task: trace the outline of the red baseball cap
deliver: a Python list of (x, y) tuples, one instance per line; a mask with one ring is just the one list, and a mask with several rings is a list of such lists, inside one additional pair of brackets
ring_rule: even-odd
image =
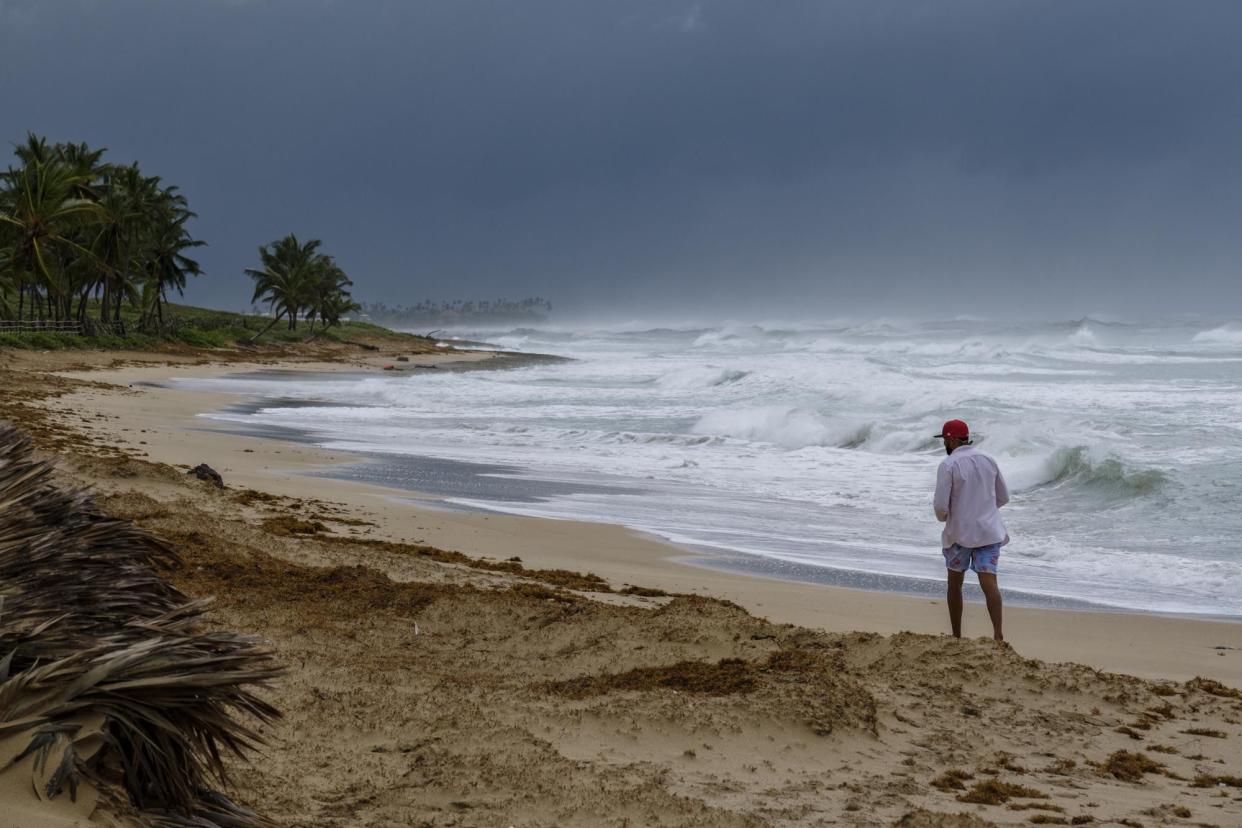
[(967, 424), (963, 420), (954, 419), (944, 423), (940, 434), (934, 436), (937, 438), (944, 438), (951, 437), (962, 440), (969, 440), (969, 429)]

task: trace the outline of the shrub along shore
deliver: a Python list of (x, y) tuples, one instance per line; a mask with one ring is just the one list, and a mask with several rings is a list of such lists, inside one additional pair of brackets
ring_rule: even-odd
[(96, 330), (93, 334), (87, 332), (47, 330), (6, 331), (4, 323), (0, 321), (0, 347), (45, 350), (80, 349), (125, 350), (155, 350), (180, 345), (202, 348), (250, 348), (269, 345), (288, 346), (306, 342), (390, 341), (394, 344), (405, 342), (418, 346), (418, 351), (431, 344), (426, 338), (397, 332), (366, 322), (342, 320), (331, 327), (308, 333), (305, 328), (291, 329), (286, 325), (272, 325), (273, 318), (171, 303), (165, 306), (165, 323), (157, 330), (141, 328), (137, 323), (137, 309), (122, 309), (121, 319), (127, 323), (123, 333), (109, 329)]

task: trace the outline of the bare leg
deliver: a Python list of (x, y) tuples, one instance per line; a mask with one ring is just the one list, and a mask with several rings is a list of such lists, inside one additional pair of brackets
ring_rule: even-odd
[(1002, 599), (995, 574), (989, 573), (978, 573), (979, 585), (985, 596), (987, 608), (994, 630), (994, 640), (1003, 641), (1002, 624)]
[(948, 570), (947, 601), (951, 623), (953, 637), (961, 638), (961, 631), (963, 608), (963, 600), (962, 589), (965, 573)]

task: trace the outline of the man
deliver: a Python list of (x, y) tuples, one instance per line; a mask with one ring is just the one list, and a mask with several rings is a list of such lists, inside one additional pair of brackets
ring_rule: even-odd
[(954, 637), (960, 638), (963, 607), (962, 587), (967, 569), (974, 570), (984, 594), (996, 641), (1003, 641), (1002, 624), (1002, 599), (997, 583), (997, 566), (1001, 548), (1010, 541), (998, 510), (1009, 501), (1008, 489), (995, 461), (972, 447), (968, 425), (960, 420), (950, 420), (944, 424), (937, 438), (942, 439), (948, 457), (939, 465), (934, 502), (935, 516), (946, 525), (942, 533), (942, 549), (948, 572), (947, 600)]

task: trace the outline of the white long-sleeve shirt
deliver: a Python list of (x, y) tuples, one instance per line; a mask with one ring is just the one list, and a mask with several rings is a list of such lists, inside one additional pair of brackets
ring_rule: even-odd
[(947, 549), (956, 544), (968, 548), (975, 548), (1008, 542), (1008, 535), (998, 509), (1010, 501), (1008, 488), (995, 461), (967, 444), (954, 450), (938, 467), (934, 506), (937, 516), (946, 522), (942, 534), (942, 546)]

